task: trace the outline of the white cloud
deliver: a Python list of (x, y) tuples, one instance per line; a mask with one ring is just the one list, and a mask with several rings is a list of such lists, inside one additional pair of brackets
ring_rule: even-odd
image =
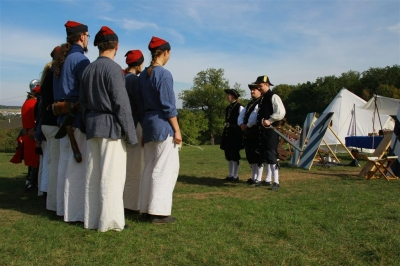
[(118, 25), (122, 28), (129, 31), (145, 29), (147, 28), (152, 29), (156, 29), (159, 27), (154, 23), (144, 22), (133, 19), (115, 19), (108, 17), (104, 17), (101, 19), (108, 21), (110, 21)]
[(400, 32), (400, 22), (396, 24), (388, 27), (387, 29), (392, 32), (399, 34)]
[(167, 32), (172, 36), (173, 36), (174, 41), (175, 41), (181, 45), (183, 45), (185, 42), (185, 37), (177, 31), (175, 29), (169, 28), (171, 29), (167, 29)]

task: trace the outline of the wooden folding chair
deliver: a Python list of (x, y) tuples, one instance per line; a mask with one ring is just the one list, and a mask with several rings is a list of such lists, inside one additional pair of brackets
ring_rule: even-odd
[(375, 179), (379, 178), (383, 175), (388, 181), (391, 180), (397, 180), (398, 178), (392, 171), (390, 168), (394, 162), (398, 159), (398, 156), (388, 156), (385, 158), (371, 157), (367, 157), (368, 161), (373, 163), (375, 167), (372, 171), (365, 172), (365, 178), (370, 179)]

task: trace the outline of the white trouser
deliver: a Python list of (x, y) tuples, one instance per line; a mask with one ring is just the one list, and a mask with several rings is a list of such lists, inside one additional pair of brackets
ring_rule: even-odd
[(167, 216), (171, 214), (173, 192), (177, 179), (179, 171), (179, 160), (178, 145), (174, 144), (173, 137), (169, 137), (164, 141), (152, 141), (145, 144), (144, 147), (145, 165), (142, 177), (141, 196), (141, 205), (140, 212), (155, 215), (160, 215)]
[(46, 207), (48, 210), (55, 211), (57, 210), (57, 183), (58, 167), (60, 152), (60, 140), (53, 138), (57, 132), (59, 128), (55, 126), (42, 125), (42, 131), (46, 138), (48, 159), (47, 161), (48, 165), (47, 191), (47, 196)]
[(118, 140), (98, 138), (92, 138), (87, 141), (87, 166), (85, 192), (85, 207), (84, 228), (91, 229), (97, 229), (102, 232), (110, 230), (121, 231), (125, 225), (123, 198), (123, 194), (126, 175), (126, 146), (125, 141), (118, 139)]
[(49, 156), (48, 151), (49, 151), (48, 147), (49, 143), (46, 141), (42, 141), (41, 144), (41, 148), (43, 153), (44, 154), (40, 156), (39, 177), (39, 194), (43, 194), (40, 192), (47, 192), (48, 186), (49, 165)]
[[(74, 135), (81, 154), (82, 154), (82, 162), (79, 163), (75, 160), (73, 151), (71, 147), (70, 141), (68, 136), (66, 136), (60, 140), (60, 156), (58, 172), (57, 206), (57, 214), (61, 216), (63, 212), (65, 222), (84, 221), (85, 191), (86, 161), (86, 152), (87, 146), (86, 135), (78, 129), (74, 129)], [(59, 205), (60, 207), (60, 214), (59, 211)]]
[(142, 174), (144, 167), (144, 149), (142, 146), (142, 128), (139, 122), (136, 128), (136, 132), (138, 144), (134, 145), (127, 145), (126, 149), (127, 151), (127, 159), (126, 178), (124, 192), (123, 197), (124, 203), (124, 207), (131, 210), (140, 210), (140, 194), (141, 180)]

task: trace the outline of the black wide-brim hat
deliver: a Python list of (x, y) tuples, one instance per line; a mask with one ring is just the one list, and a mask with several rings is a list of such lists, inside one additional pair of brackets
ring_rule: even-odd
[(240, 96), (240, 95), (237, 90), (233, 89), (226, 89), (224, 90), (226, 94), (228, 94), (232, 95), (237, 98), (241, 97)]
[(274, 86), (270, 81), (269, 77), (265, 75), (257, 77), (257, 79), (254, 83), (258, 84), (261, 83), (267, 83), (272, 86)]
[(256, 83), (250, 83), (252, 84), (248, 84), (248, 88), (251, 89), (258, 89), (258, 84)]

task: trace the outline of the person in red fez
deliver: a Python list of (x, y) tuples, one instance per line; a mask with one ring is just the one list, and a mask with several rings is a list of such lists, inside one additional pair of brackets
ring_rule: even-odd
[[(138, 213), (140, 210), (140, 193), (141, 179), (144, 166), (144, 152), (143, 145), (127, 145), (127, 162), (126, 177), (123, 200), (124, 198), (124, 205), (125, 209), (132, 210)], [(144, 59), (142, 52), (139, 50), (130, 50), (125, 54), (127, 66), (125, 70), (125, 81), (135, 126), (138, 143), (142, 144), (142, 120), (139, 115), (139, 103), (140, 95), (138, 89), (139, 74), (142, 72)]]
[(52, 60), (46, 64), (42, 72), (42, 75), (40, 80), (41, 88), (41, 99), (38, 114), (38, 120), (41, 122), (37, 128), (41, 130), (44, 136), (44, 140), (41, 141), (41, 147), (43, 152), (42, 163), (42, 170), (40, 178), (39, 191), (43, 192), (46, 210), (57, 211), (57, 196), (56, 198), (58, 169), (60, 150), (60, 140), (55, 138), (55, 136), (58, 130), (57, 121), (57, 117), (53, 114), (51, 106), (54, 102), (53, 86), (54, 64), (61, 47), (57, 46), (53, 48), (50, 54)]
[[(86, 162), (84, 161), (86, 157), (86, 143), (85, 128), (82, 119), (82, 113), (80, 108), (69, 108), (66, 106), (78, 105), (80, 90), (80, 85), (84, 69), (91, 63), (85, 55), (88, 46), (89, 38), (88, 26), (78, 22), (72, 21), (68, 21), (64, 24), (66, 32), (66, 43), (62, 44), (56, 54), (53, 68), (54, 73), (53, 78), (53, 90), (54, 102), (65, 106), (62, 112), (57, 114), (57, 124), (60, 125), (68, 118), (69, 125), (72, 129), (69, 135), (66, 135), (60, 139), (59, 168), (57, 180), (57, 216), (64, 216), (64, 222), (73, 222), (84, 221), (84, 195), (86, 168)], [(83, 161), (75, 159), (81, 157)], [(79, 152), (76, 151), (78, 146)]]
[(141, 95), (141, 102), (143, 105), (139, 110), (143, 119), (143, 131), (145, 164), (142, 178), (141, 189), (140, 212), (154, 223), (171, 223), (176, 221), (176, 218), (171, 216), (173, 191), (175, 186), (179, 171), (179, 150), (182, 142), (182, 138), (177, 118), (178, 112), (176, 108), (175, 97), (173, 89), (173, 78), (170, 72), (164, 68), (170, 57), (171, 45), (166, 41), (157, 37), (152, 37), (148, 47), (151, 53), (151, 63), (142, 73), (139, 77), (139, 91)]
[(104, 25), (95, 36), (94, 44), (99, 50), (99, 57), (85, 69), (82, 78), (80, 100), (86, 126), (87, 150), (87, 164), (85, 198), (85, 205), (84, 228), (89, 229), (98, 229), (101, 233), (109, 230), (122, 231), (125, 227), (125, 221), (123, 195), (126, 176), (126, 168), (127, 158), (126, 147), (137, 143), (136, 133), (127, 91), (125, 87), (125, 78), (119, 65), (114, 60), (119, 45), (118, 37), (113, 30)]

